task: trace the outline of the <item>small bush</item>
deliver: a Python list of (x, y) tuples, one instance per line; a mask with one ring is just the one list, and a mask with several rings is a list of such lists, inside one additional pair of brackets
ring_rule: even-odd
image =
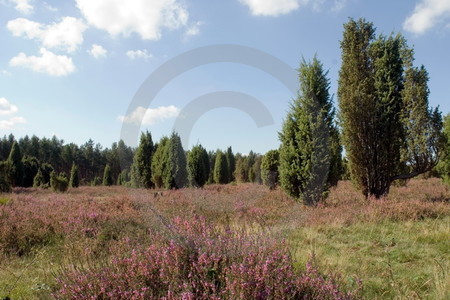
[(52, 172), (50, 177), (50, 184), (54, 192), (65, 192), (67, 191), (69, 186), (69, 182), (67, 178), (64, 173), (62, 173), (58, 176), (54, 173), (56, 172)]
[(54, 295), (57, 299), (239, 299), (351, 299), (353, 295), (342, 292), (339, 287), (333, 280), (324, 278), (311, 264), (302, 274), (294, 270), (292, 259), (286, 246), (260, 236), (252, 236), (240, 231), (233, 231), (229, 228), (221, 229), (206, 223), (204, 219), (197, 218), (192, 221), (175, 220), (166, 234), (154, 234), (151, 245), (140, 249), (135, 249), (129, 254), (124, 255), (127, 243), (118, 249), (108, 265), (90, 267), (86, 269), (72, 268), (63, 271), (57, 279), (59, 288)]

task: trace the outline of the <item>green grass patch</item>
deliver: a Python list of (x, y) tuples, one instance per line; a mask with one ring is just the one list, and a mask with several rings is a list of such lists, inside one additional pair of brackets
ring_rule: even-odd
[(317, 257), (321, 268), (328, 271), (341, 273), (351, 282), (358, 278), (363, 281), (363, 297), (371, 299), (450, 299), (449, 284), (450, 278), (449, 274), (450, 242), (447, 235), (450, 231), (450, 216), (439, 219), (430, 219), (413, 222), (401, 222), (385, 221), (381, 223), (360, 223), (348, 226), (323, 225), (318, 227), (306, 227), (297, 230), (290, 236), (290, 242), (297, 262), (301, 265), (313, 254)]
[(10, 198), (2, 196), (0, 196), (0, 205), (4, 205), (8, 204), (11, 200)]

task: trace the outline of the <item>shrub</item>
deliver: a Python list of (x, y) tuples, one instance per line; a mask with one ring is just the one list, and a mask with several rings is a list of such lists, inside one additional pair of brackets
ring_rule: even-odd
[(65, 174), (63, 173), (62, 172), (59, 176), (54, 172), (52, 172), (50, 176), (50, 184), (54, 192), (65, 192), (68, 190), (69, 184), (68, 180)]
[(106, 186), (110, 186), (114, 184), (114, 183), (111, 172), (111, 168), (109, 164), (108, 163), (105, 167), (104, 171), (103, 180), (103, 185)]
[(275, 189), (279, 182), (279, 170), (278, 172), (279, 164), (279, 150), (270, 150), (263, 156), (261, 164), (261, 173), (262, 179), (264, 184), (270, 188), (271, 190)]
[(70, 176), (70, 181), (69, 183), (70, 187), (75, 188), (79, 187), (79, 174), (78, 167), (74, 162), (72, 165)]
[(136, 249), (125, 256), (120, 248), (107, 266), (65, 269), (58, 277), (58, 288), (54, 296), (58, 299), (233, 299), (349, 299), (353, 295), (342, 292), (337, 284), (331, 279), (326, 279), (310, 264), (305, 271), (300, 273), (294, 270), (292, 259), (286, 246), (261, 236), (252, 236), (240, 231), (234, 231), (229, 228), (219, 228), (206, 223), (204, 219), (198, 218), (188, 221), (177, 218), (169, 227), (166, 234), (155, 234), (151, 245), (141, 249)]

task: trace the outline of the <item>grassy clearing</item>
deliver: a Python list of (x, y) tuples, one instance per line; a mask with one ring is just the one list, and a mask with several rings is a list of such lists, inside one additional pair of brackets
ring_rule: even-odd
[(406, 187), (394, 187), (387, 200), (366, 202), (349, 182), (341, 182), (324, 204), (314, 210), (293, 202), (281, 190), (271, 191), (262, 186), (247, 184), (243, 185), (209, 186), (204, 189), (187, 189), (175, 191), (164, 191), (160, 194), (145, 190), (131, 190), (120, 187), (83, 187), (64, 194), (54, 194), (50, 191), (27, 189), (18, 190), (12, 195), (0, 195), (0, 217), (0, 298), (8, 296), (12, 299), (49, 299), (60, 269), (89, 264), (83, 257), (87, 255), (96, 262), (107, 259), (111, 250), (123, 245), (123, 238), (127, 239), (128, 250), (148, 242), (148, 229), (161, 227), (161, 220), (169, 220), (178, 216), (189, 219), (201, 216), (213, 224), (262, 233), (286, 240), (298, 268), (303, 269), (306, 262), (313, 254), (321, 272), (327, 273), (339, 273), (348, 289), (354, 289), (357, 278), (363, 281), (362, 297), (369, 299), (449, 299), (450, 221), (449, 189), (435, 179), (411, 181)]

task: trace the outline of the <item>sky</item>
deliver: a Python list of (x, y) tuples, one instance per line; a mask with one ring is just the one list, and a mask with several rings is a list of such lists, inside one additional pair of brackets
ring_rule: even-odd
[[(438, 106), (445, 115), (450, 112), (450, 0), (371, 1), (367, 0), (154, 0), (72, 0), (64, 1), (0, 0), (0, 135), (51, 137), (55, 135), (67, 143), (83, 144), (90, 138), (106, 147), (121, 139), (133, 146), (137, 144), (139, 131), (150, 130), (155, 141), (175, 130), (181, 131), (185, 150), (199, 143), (209, 150), (232, 146), (235, 152), (247, 153), (251, 150), (261, 153), (279, 147), (278, 134), (296, 91), (281, 78), (286, 75), (296, 83), (295, 72), (303, 58), (309, 61), (315, 54), (328, 72), (331, 95), (336, 94), (341, 55), (339, 46), (344, 24), (350, 18), (363, 18), (374, 23), (378, 34), (402, 33), (415, 50), (415, 65), (425, 65), (429, 73), (430, 105)], [(283, 70), (276, 74), (268, 65)]]

